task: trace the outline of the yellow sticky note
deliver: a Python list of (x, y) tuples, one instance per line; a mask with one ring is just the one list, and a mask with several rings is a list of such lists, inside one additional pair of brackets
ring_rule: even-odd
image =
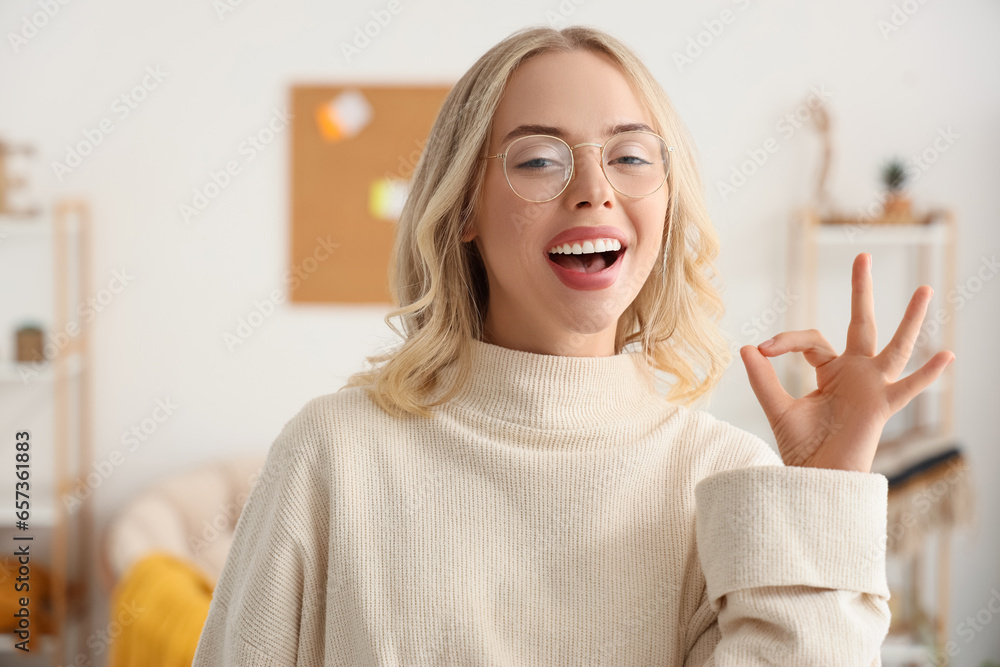
[(409, 189), (409, 182), (396, 179), (381, 179), (373, 182), (369, 189), (369, 199), (368, 204), (369, 214), (375, 218), (395, 221), (400, 217)]

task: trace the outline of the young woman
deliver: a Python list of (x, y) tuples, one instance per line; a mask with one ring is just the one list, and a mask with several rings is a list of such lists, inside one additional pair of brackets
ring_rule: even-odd
[[(399, 225), (391, 276), (401, 307), (402, 343), (340, 391), (312, 399), (281, 431), (241, 516), (199, 643), (194, 666), (245, 665), (875, 665), (890, 621), (885, 566), (887, 478), (869, 471), (884, 423), (939, 375), (954, 355), (942, 351), (921, 369), (898, 382), (933, 291), (917, 288), (893, 341), (877, 355), (869, 256), (860, 253), (854, 262), (852, 311), (846, 349), (840, 356), (818, 331), (793, 331), (740, 351), (754, 391), (770, 422), (781, 458), (761, 439), (690, 406), (713, 388), (731, 359), (716, 322), (723, 305), (710, 279), (718, 245), (704, 203), (691, 140), (664, 92), (633, 52), (603, 31), (576, 27), (521, 30), (490, 49), (457, 83), (443, 105), (417, 168)], [(817, 390), (795, 401), (780, 385), (767, 358), (798, 351), (817, 369)], [(673, 376), (668, 394), (656, 390), (656, 369)]]

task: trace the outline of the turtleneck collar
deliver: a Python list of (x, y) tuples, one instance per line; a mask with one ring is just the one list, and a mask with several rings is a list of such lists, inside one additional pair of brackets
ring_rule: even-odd
[[(472, 339), (472, 369), (464, 387), (450, 403), (462, 411), (475, 413), (495, 423), (522, 428), (524, 433), (562, 432), (578, 441), (583, 435), (594, 447), (620, 440), (623, 422), (637, 426), (645, 417), (660, 418), (675, 407), (647, 381), (640, 366), (644, 361), (641, 352), (629, 351), (603, 357), (581, 357), (549, 355), (516, 350)], [(442, 369), (440, 380), (449, 387), (457, 373), (457, 363)]]

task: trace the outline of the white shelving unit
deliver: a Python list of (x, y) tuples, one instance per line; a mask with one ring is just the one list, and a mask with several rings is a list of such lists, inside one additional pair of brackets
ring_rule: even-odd
[[(88, 574), (93, 526), (92, 502), (82, 501), (77, 511), (70, 512), (60, 498), (75, 491), (92, 464), (89, 334), (87, 323), (70, 317), (80, 295), (89, 294), (90, 218), (88, 205), (83, 200), (67, 199), (58, 201), (50, 212), (42, 212), (39, 216), (10, 220), (0, 217), (0, 259), (7, 253), (37, 254), (39, 242), (51, 245), (54, 280), (54, 310), (49, 332), (75, 331), (51, 358), (38, 362), (17, 362), (11, 354), (0, 359), (0, 416), (18, 427), (35, 431), (38, 422), (20, 423), (26, 417), (5, 413), (3, 406), (17, 403), (9, 398), (18, 394), (37, 399), (24, 389), (41, 386), (51, 390), (54, 416), (51, 441), (32, 440), (32, 460), (51, 460), (54, 483), (51, 505), (41, 504), (38, 495), (32, 491), (28, 531), (16, 531), (13, 501), (0, 515), (0, 533), (11, 546), (13, 533), (32, 536), (32, 563), (42, 563), (50, 573), (49, 583), (53, 633), (43, 635), (33, 623), (30, 642), (32, 661), (15, 647), (13, 635), (0, 633), (0, 664), (41, 664), (40, 657), (52, 665), (74, 664), (81, 655), (93, 661), (83, 630), (91, 627)], [(21, 291), (35, 276), (24, 275), (24, 282), (12, 286)], [(79, 294), (70, 302), (74, 286)], [(32, 466), (32, 480), (38, 474)]]

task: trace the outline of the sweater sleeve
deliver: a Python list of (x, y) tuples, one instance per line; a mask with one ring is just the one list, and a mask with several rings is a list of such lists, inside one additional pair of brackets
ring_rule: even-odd
[(884, 550), (887, 521), (887, 478), (881, 474), (787, 466), (771, 450), (769, 460), (779, 463), (723, 470), (701, 480), (695, 488), (697, 549), (706, 584), (702, 603), (693, 618), (685, 667), (781, 665), (881, 666), (880, 647), (888, 631), (890, 619)]
[[(313, 480), (319, 467), (312, 449), (307, 445), (308, 433), (301, 413), (287, 423), (270, 449), (260, 474), (245, 503), (234, 530), (233, 541), (217, 583), (191, 667), (285, 667), (323, 664), (313, 654), (322, 647), (324, 620), (319, 612), (323, 607), (325, 568), (317, 557), (317, 545), (323, 537), (314, 517), (323, 517), (322, 499)], [(318, 628), (319, 644), (303, 641), (303, 635), (314, 636)]]

